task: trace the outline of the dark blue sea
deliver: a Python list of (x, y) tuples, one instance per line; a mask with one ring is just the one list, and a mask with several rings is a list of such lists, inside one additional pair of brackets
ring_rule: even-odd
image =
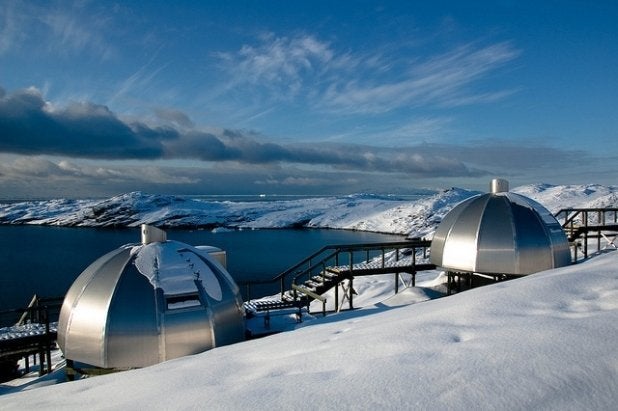
[[(26, 306), (34, 293), (46, 297), (63, 296), (77, 276), (94, 260), (119, 246), (140, 241), (140, 228), (128, 229), (67, 228), (65, 227), (0, 225), (0, 310)], [(203, 230), (167, 230), (168, 239), (181, 241), (193, 245), (211, 245), (224, 249), (227, 253), (228, 272), (238, 281), (247, 280), (270, 279), (326, 245), (353, 243), (392, 241), (403, 240), (402, 236), (340, 230), (311, 229), (279, 229), (275, 230), (253, 230), (214, 232)], [(269, 289), (261, 292), (268, 293)]]

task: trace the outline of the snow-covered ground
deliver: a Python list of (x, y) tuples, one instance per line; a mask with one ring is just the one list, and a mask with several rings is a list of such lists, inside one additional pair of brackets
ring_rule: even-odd
[[(618, 401), (618, 252), (610, 248), (582, 263), (460, 293), (446, 298), (433, 299), (432, 288), (443, 282), (437, 271), (417, 278), (417, 286), (393, 295), (393, 275), (375, 276), (355, 280), (355, 305), (364, 308), (306, 321), (293, 331), (223, 347), (142, 369), (65, 383), (62, 368), (47, 376), (0, 385), (0, 408), (5, 409), (274, 409), (579, 409), (614, 410)], [(426, 236), (456, 203), (476, 193), (454, 188), (414, 202), (371, 196), (362, 196), (256, 203), (204, 202), (134, 193), (99, 202), (62, 200), (0, 206), (0, 221), (18, 223), (88, 225), (155, 223), (161, 225), (205, 224), (209, 220), (216, 226), (239, 227), (283, 227), (291, 225), (361, 229)], [(554, 212), (566, 207), (618, 207), (616, 187), (528, 185), (511, 190), (533, 198)]]
[(0, 385), (1, 409), (200, 409), (219, 410), (242, 409), (505, 409), (614, 410), (618, 399), (618, 326), (618, 251), (608, 251), (581, 264), (539, 273), (523, 278), (467, 291), (449, 297), (406, 306), (406, 298), (416, 302), (419, 296), (411, 289), (383, 302), (352, 312), (344, 312), (308, 322), (296, 330), (220, 348), (146, 368), (46, 387), (40, 386), (55, 383), (56, 375), (15, 388)]

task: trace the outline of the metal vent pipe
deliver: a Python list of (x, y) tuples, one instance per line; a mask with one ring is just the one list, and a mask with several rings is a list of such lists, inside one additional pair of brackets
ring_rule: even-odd
[(158, 228), (145, 224), (141, 224), (141, 241), (143, 245), (146, 245), (155, 242), (166, 242), (167, 238), (166, 232)]
[(490, 187), (490, 192), (494, 194), (504, 192), (508, 192), (509, 190), (509, 182), (504, 179), (496, 178), (491, 180)]

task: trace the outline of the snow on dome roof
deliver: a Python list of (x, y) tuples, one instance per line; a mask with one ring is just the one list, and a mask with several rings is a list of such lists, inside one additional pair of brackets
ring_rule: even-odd
[(131, 254), (135, 256), (134, 264), (138, 271), (148, 279), (154, 288), (161, 288), (165, 295), (194, 292), (196, 288), (195, 281), (200, 279), (209, 296), (219, 302), (222, 298), (222, 291), (220, 283), (212, 269), (194, 248), (176, 241), (167, 241), (162, 243), (156, 242), (138, 246), (131, 249)]
[(131, 244), (123, 246), (99, 258), (83, 271), (70, 288), (65, 297), (58, 324), (58, 343), (67, 359), (103, 368), (125, 368), (142, 367), (173, 358), (196, 353), (218, 346), (244, 340), (245, 329), (240, 290), (225, 268), (207, 251), (176, 241), (168, 241), (160, 231), (152, 230), (156, 234), (140, 245)]
[(495, 274), (524, 275), (552, 268), (568, 265), (571, 260), (569, 246), (562, 228), (550, 212), (538, 203), (522, 195), (508, 192), (508, 183), (504, 180), (494, 180), (491, 184), (492, 193), (482, 194), (465, 200), (453, 208), (445, 217), (434, 234), (431, 250), (431, 261), (438, 266), (455, 271)]

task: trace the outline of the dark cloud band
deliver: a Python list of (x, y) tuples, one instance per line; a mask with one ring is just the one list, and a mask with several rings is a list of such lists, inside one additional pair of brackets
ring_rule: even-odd
[[(154, 127), (141, 122), (125, 122), (104, 106), (87, 103), (75, 103), (59, 110), (45, 102), (41, 93), (34, 89), (20, 90), (10, 94), (0, 89), (0, 152), (31, 155), (59, 155), (95, 159), (191, 159), (211, 162), (234, 161), (243, 164), (257, 164), (288, 163), (326, 166), (334, 169), (372, 172), (397, 173), (428, 177), (443, 176), (475, 176), (485, 172), (468, 168), (462, 161), (426, 152), (423, 156), (411, 150), (389, 150), (357, 145), (283, 145), (267, 142), (261, 142), (246, 133), (230, 130), (213, 133), (192, 130), (184, 131), (171, 127)], [(173, 117), (187, 125), (191, 125), (190, 120), (175, 112)]]

